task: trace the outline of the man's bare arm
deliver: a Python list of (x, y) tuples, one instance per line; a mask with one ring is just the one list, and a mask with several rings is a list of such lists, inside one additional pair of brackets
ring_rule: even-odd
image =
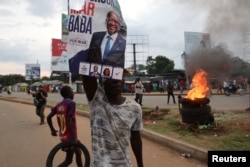
[(143, 167), (143, 162), (142, 147), (142, 141), (140, 133), (140, 131), (131, 131), (131, 136), (130, 141), (132, 149), (136, 158), (137, 164), (138, 167)]
[(97, 89), (97, 78), (93, 77), (86, 76), (82, 76), (83, 86), (88, 100), (90, 101), (92, 100)]

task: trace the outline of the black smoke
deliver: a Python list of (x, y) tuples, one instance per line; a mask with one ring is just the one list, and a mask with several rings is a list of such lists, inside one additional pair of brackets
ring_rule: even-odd
[[(249, 22), (250, 14), (250, 0), (206, 0), (187, 0), (188, 5), (186, 5), (190, 7), (190, 2), (192, 7), (194, 7), (200, 12), (205, 12), (206, 14), (205, 22), (203, 32), (205, 33), (209, 33), (211, 38), (211, 49), (204, 49), (200, 48), (194, 51), (186, 56), (186, 61), (185, 66), (187, 71), (191, 76), (195, 71), (197, 69), (202, 68), (208, 72), (211, 77), (231, 76), (244, 70), (244, 72), (249, 74), (249, 67), (244, 67), (247, 65), (240, 60), (250, 63), (250, 20)], [(240, 61), (235, 62), (235, 58), (239, 58)]]

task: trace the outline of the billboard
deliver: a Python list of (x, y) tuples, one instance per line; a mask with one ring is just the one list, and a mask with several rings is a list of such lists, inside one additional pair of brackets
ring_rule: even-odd
[(185, 52), (187, 55), (191, 53), (192, 51), (196, 49), (201, 48), (211, 49), (211, 43), (210, 34), (208, 33), (192, 32), (184, 32), (185, 44)]
[(67, 44), (60, 39), (52, 39), (52, 59), (51, 68), (52, 72), (69, 72), (68, 56), (67, 55), (66, 48)]
[(25, 64), (25, 80), (40, 79), (40, 73), (41, 69), (40, 68), (40, 64)]
[[(127, 33), (127, 28), (122, 16), (121, 10), (119, 5), (118, 0), (102, 1), (96, 1), (86, 0), (83, 5), (82, 9), (78, 10), (71, 9), (69, 13), (68, 24), (68, 32), (69, 32), (67, 40), (67, 52), (69, 60), (69, 69), (71, 73), (75, 73), (83, 75), (93, 76), (98, 78), (102, 77), (116, 79), (122, 79), (123, 71), (125, 60), (126, 37)], [(92, 72), (96, 73), (97, 71), (101, 75), (92, 75)], [(105, 73), (108, 69), (110, 71), (109, 74)]]

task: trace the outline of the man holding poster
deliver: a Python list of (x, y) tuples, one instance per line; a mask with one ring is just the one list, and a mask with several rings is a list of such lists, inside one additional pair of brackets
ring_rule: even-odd
[[(130, 145), (137, 161), (137, 167), (143, 167), (142, 141), (140, 132), (143, 128), (142, 119), (142, 111), (140, 105), (133, 100), (127, 97), (122, 97), (123, 85), (123, 80), (119, 80), (107, 79), (97, 82), (97, 78), (92, 77), (88, 76), (83, 76), (83, 84), (86, 95), (88, 102), (90, 113), (91, 139), (92, 137), (92, 153), (93, 157), (92, 162), (92, 167), (132, 167), (131, 157), (129, 149)], [(125, 69), (123, 73), (127, 73)]]
[(90, 44), (89, 51), (87, 59), (88, 62), (100, 63), (101, 64), (110, 65), (118, 67), (124, 67), (125, 55), (126, 41), (125, 39), (119, 31), (120, 30), (121, 20), (119, 14), (114, 11), (110, 11), (107, 15), (106, 20), (106, 24), (107, 32), (104, 31), (100, 32), (95, 32), (92, 37)]
[(126, 41), (126, 26), (124, 26), (125, 22), (123, 21), (118, 0), (111, 0), (109, 1), (90, 1), (95, 4), (95, 12), (93, 12), (93, 34), (90, 33), (92, 39), (86, 42), (90, 46), (84, 51), (88, 51), (85, 63), (81, 60), (79, 69), (80, 68), (89, 64), (91, 65), (96, 64), (102, 66), (102, 79), (98, 80), (97, 77), (92, 77), (89, 75), (84, 75), (86, 73), (78, 73), (83, 75), (83, 85), (88, 101), (90, 116), (90, 120), (92, 144), (92, 167), (131, 167), (132, 165), (130, 150), (131, 147), (135, 156), (138, 167), (143, 167), (142, 142), (140, 131), (143, 129), (142, 118), (142, 111), (140, 105), (133, 100), (122, 96), (123, 86), (123, 73), (127, 73), (128, 71), (124, 69)]

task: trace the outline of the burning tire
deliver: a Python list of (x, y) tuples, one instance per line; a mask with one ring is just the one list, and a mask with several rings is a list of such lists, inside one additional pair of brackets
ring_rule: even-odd
[(210, 100), (207, 98), (197, 98), (193, 100), (187, 98), (183, 98), (179, 96), (178, 98), (179, 102), (179, 104), (182, 104), (182, 107), (185, 108), (196, 108), (200, 107), (205, 106), (208, 104), (209, 104)]
[(186, 116), (198, 116), (209, 115), (211, 112), (211, 106), (209, 105), (205, 105), (207, 106), (203, 106), (196, 108), (198, 107), (193, 108), (195, 107), (189, 107), (181, 108), (180, 111), (181, 115)]
[(185, 123), (191, 123), (189, 124), (197, 123), (201, 125), (206, 124), (208, 124), (214, 122), (214, 118), (213, 115), (209, 114), (210, 115), (204, 115), (190, 116), (192, 115), (188, 116), (190, 115), (183, 116), (182, 114), (182, 121)]
[(212, 114), (211, 113), (211, 107), (208, 105), (210, 101), (208, 97), (209, 92), (211, 92), (208, 86), (207, 77), (207, 73), (203, 70), (197, 70), (192, 80), (192, 88), (188, 93), (185, 99), (180, 96), (178, 96), (179, 108), (180, 113), (182, 117), (182, 121), (185, 123), (192, 123), (207, 124), (211, 122), (214, 122), (214, 118)]
[(178, 108), (180, 109), (180, 113), (182, 118), (182, 122), (191, 124), (196, 123), (197, 125), (197, 123), (201, 125), (208, 124), (214, 122), (214, 117), (211, 112), (211, 106), (209, 105), (199, 105), (187, 104), (183, 105), (182, 103), (182, 107)]

